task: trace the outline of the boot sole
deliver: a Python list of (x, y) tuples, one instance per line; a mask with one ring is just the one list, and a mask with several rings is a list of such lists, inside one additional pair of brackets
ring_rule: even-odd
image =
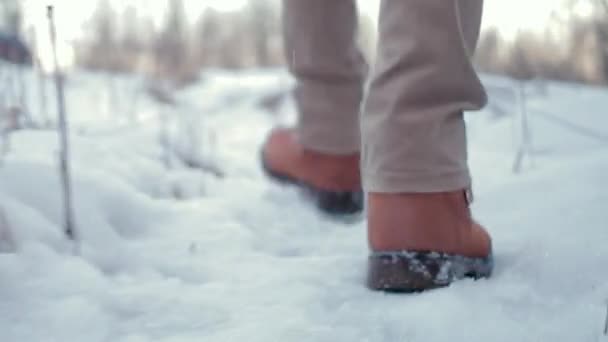
[(329, 215), (331, 217), (339, 217), (344, 220), (351, 221), (358, 221), (363, 210), (364, 206), (364, 196), (363, 191), (332, 191), (322, 190), (289, 176), (273, 170), (268, 166), (262, 153), (260, 158), (263, 170), (268, 177), (282, 184), (291, 185), (298, 187), (322, 213)]
[(367, 285), (370, 289), (380, 291), (406, 293), (418, 292), (447, 286), (456, 280), (466, 278), (480, 279), (490, 277), (493, 269), (493, 256), (491, 251), (487, 257), (479, 258), (466, 257), (452, 254), (433, 252), (377, 252), (369, 255)]

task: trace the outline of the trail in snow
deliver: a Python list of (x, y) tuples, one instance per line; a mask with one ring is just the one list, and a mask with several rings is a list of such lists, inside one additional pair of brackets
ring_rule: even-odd
[[(608, 262), (608, 144), (601, 139), (544, 119), (542, 112), (601, 135), (608, 135), (608, 95), (604, 89), (550, 83), (546, 95), (529, 98), (533, 152), (520, 175), (512, 172), (518, 130), (513, 102), (502, 103), (505, 115), (497, 117), (488, 111), (467, 115), (471, 164), (476, 190), (475, 214), (493, 235), (497, 262), (494, 278), (480, 281), (464, 280), (442, 290), (403, 296), (368, 292), (363, 285), (367, 252), (365, 222), (348, 225), (326, 219), (310, 208), (295, 190), (269, 182), (258, 167), (257, 152), (268, 129), (285, 118), (270, 116), (257, 106), (262, 95), (283, 89), (290, 83), (281, 72), (258, 72), (237, 74), (212, 73), (201, 84), (180, 94), (180, 111), (203, 116), (199, 130), (216, 133), (217, 147), (215, 159), (226, 175), (222, 179), (176, 164), (168, 171), (163, 164), (155, 106), (143, 103), (138, 123), (130, 126), (119, 112), (100, 115), (95, 90), (104, 81), (82, 74), (72, 86), (70, 101), (76, 129), (73, 139), (77, 227), (82, 238), (80, 256), (73, 255), (61, 232), (61, 214), (55, 156), (56, 145), (54, 132), (20, 131), (12, 137), (13, 148), (0, 167), (0, 209), (7, 224), (0, 238), (0, 313), (0, 340), (4, 342), (37, 341), (388, 341), (608, 341), (603, 333), (608, 295), (608, 276), (604, 270)], [(486, 77), (492, 99), (494, 86), (504, 86), (506, 79)], [(177, 191), (183, 200), (173, 199)], [(282, 110), (292, 110), (288, 102)]]

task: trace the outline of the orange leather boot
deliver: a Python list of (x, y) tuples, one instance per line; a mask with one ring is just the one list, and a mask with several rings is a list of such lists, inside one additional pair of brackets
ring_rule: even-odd
[(491, 276), (493, 265), (491, 239), (486, 230), (472, 219), (469, 207), (469, 197), (466, 190), (452, 192), (395, 194), (383, 193), (370, 193), (368, 200), (368, 237), (372, 252), (369, 258), (368, 278), (367, 283), (370, 288), (376, 290), (407, 292), (415, 292), (449, 285), (454, 280), (466, 277), (479, 278)]
[(319, 209), (326, 213), (334, 215), (342, 215), (355, 214), (361, 212), (363, 208), (364, 197), (362, 192), (359, 162), (360, 158), (359, 153), (350, 155), (332, 155), (305, 149), (297, 140), (294, 129), (279, 128), (272, 131), (262, 149), (262, 165), (267, 174), (273, 179), (298, 186), (310, 197)]

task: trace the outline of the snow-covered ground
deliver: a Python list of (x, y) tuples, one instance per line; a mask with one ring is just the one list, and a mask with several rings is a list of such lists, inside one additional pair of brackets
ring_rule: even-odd
[[(12, 133), (10, 150), (0, 168), (0, 342), (77, 341), (87, 342), (208, 341), (608, 341), (604, 331), (608, 301), (608, 93), (605, 89), (550, 83), (543, 89), (530, 84), (527, 97), (531, 142), (519, 173), (512, 172), (521, 134), (519, 112), (510, 81), (486, 76), (493, 106), (482, 112), (468, 114), (471, 166), (475, 181), (474, 213), (493, 234), (497, 265), (493, 279), (457, 282), (448, 288), (414, 295), (390, 295), (367, 291), (363, 285), (367, 252), (365, 222), (349, 224), (330, 221), (314, 212), (295, 190), (269, 182), (258, 167), (258, 148), (272, 125), (290, 120), (291, 104), (287, 102), (273, 115), (259, 105), (262, 99), (288, 88), (292, 82), (282, 73), (270, 70), (235, 74), (211, 72), (197, 85), (177, 94), (178, 106), (161, 108), (144, 96), (134, 105), (136, 82), (124, 81), (114, 110), (108, 109), (105, 78), (83, 74), (71, 79), (68, 89), (68, 106), (72, 126), (73, 168), (78, 249), (62, 233), (62, 209), (57, 168), (57, 137), (52, 130), (24, 130)], [(184, 166), (184, 156), (220, 174)], [(166, 133), (160, 129), (161, 121), (171, 124)]]

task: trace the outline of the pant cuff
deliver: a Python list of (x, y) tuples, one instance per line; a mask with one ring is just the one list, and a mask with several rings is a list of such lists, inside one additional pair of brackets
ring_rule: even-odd
[(361, 152), (360, 151), (360, 137), (358, 131), (351, 133), (336, 134), (336, 132), (322, 127), (309, 128), (299, 125), (297, 131), (298, 141), (304, 148), (323, 153), (338, 155), (349, 155)]
[(471, 177), (467, 169), (459, 171), (441, 174), (417, 175), (393, 174), (363, 172), (363, 186), (366, 192), (393, 193), (428, 193), (454, 191), (471, 188)]

